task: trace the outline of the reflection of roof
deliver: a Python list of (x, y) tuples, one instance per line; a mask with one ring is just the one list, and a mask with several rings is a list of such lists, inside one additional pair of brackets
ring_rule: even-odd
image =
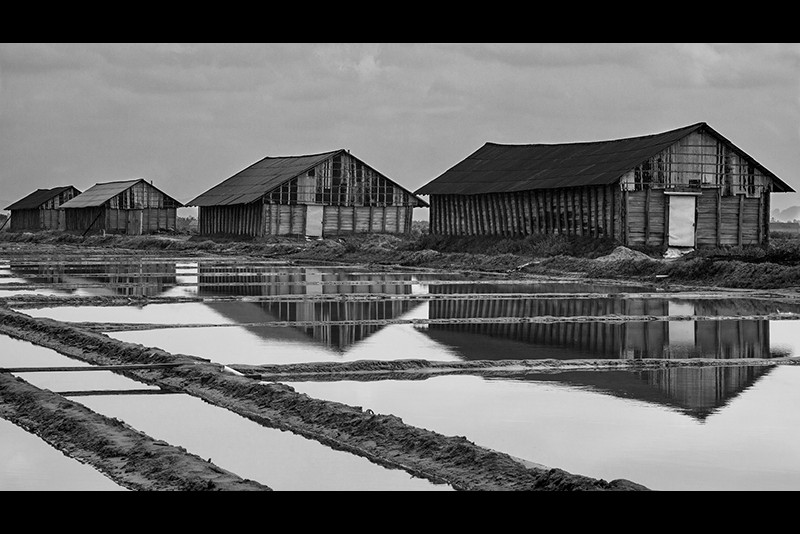
[(6, 210), (36, 209), (49, 200), (63, 192), (75, 188), (70, 185), (47, 189), (39, 189), (5, 208)]
[[(74, 208), (95, 207), (103, 205), (112, 198), (140, 182), (146, 182), (142, 178), (132, 180), (100, 183), (96, 184), (81, 194), (75, 197), (61, 206), (63, 208)], [(183, 205), (170, 197), (179, 206)], [(148, 184), (155, 189), (161, 191), (149, 184)]]
[[(333, 151), (308, 155), (271, 157), (266, 157), (242, 170), (188, 202), (187, 206), (218, 206), (240, 204), (246, 204), (257, 200), (274, 189), (294, 178), (308, 171), (324, 161), (347, 151), (341, 149)], [(385, 179), (404, 190), (413, 196), (411, 192), (382, 175)], [(427, 205), (423, 200), (416, 198), (421, 205)]]
[(472, 154), (417, 190), (415, 194), (479, 194), (493, 192), (507, 192), (591, 185), (606, 185), (614, 183), (626, 173), (650, 157), (654, 156), (693, 132), (702, 130), (714, 136), (755, 165), (762, 172), (774, 181), (774, 191), (793, 191), (789, 186), (705, 123), (702, 122), (657, 134), (605, 141), (553, 144), (509, 144), (487, 143)]
[[(264, 339), (271, 339), (312, 341), (333, 350), (342, 352), (383, 329), (387, 325), (360, 324), (354, 319), (354, 324), (338, 325), (325, 325), (325, 320), (337, 321), (342, 319), (335, 315), (339, 307), (346, 307), (348, 311), (346, 315), (350, 317), (376, 317), (380, 302), (325, 302), (302, 301), (298, 302), (264, 302), (260, 303), (244, 302), (206, 302), (205, 304), (215, 311), (237, 323), (258, 323), (276, 321), (319, 321), (317, 326), (295, 326), (291, 327), (246, 325), (248, 330)], [(421, 303), (403, 300), (389, 303), (388, 309), (383, 308), (387, 319), (402, 315)], [(200, 295), (215, 294), (204, 288)], [(334, 316), (327, 316), (326, 312), (334, 312)], [(332, 307), (324, 310), (327, 304)]]
[[(749, 389), (764, 376), (772, 371), (771, 367), (726, 368), (700, 367), (681, 367), (651, 371), (567, 371), (556, 373), (529, 373), (513, 378), (518, 380), (556, 382), (590, 389), (594, 391), (626, 399), (634, 399), (653, 404), (674, 408), (689, 416), (702, 421), (729, 404), (739, 395)], [(680, 379), (674, 376), (681, 373)], [(727, 376), (721, 378), (720, 373)]]

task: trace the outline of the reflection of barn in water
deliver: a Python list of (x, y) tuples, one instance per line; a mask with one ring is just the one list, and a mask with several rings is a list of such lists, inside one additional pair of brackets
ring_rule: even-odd
[(147, 262), (131, 259), (123, 262), (88, 264), (51, 263), (47, 264), (33, 263), (11, 263), (10, 268), (12, 272), (35, 283), (54, 284), (59, 289), (70, 291), (80, 288), (88, 293), (100, 295), (156, 296), (176, 286), (176, 262)]
[[(226, 266), (222, 269), (204, 266), (198, 266), (198, 295), (236, 295), (259, 296), (306, 295), (310, 298), (298, 300), (230, 303), (207, 303), (211, 308), (236, 322), (300, 321), (314, 321), (322, 324), (290, 327), (317, 342), (329, 347), (343, 351), (380, 330), (387, 325), (359, 324), (362, 320), (382, 320), (396, 318), (419, 306), (419, 302), (397, 299), (353, 301), (337, 300), (314, 300), (314, 295), (359, 294), (377, 294), (404, 295), (412, 293), (411, 275), (352, 274), (286, 266), (261, 268)], [(248, 327), (253, 333), (266, 338), (298, 339), (283, 327)], [(353, 324), (340, 325), (324, 324), (333, 321), (354, 321)]]
[[(770, 349), (768, 319), (637, 321), (616, 323), (592, 322), (432, 324), (419, 330), (436, 341), (453, 348), (466, 360), (515, 359), (571, 359), (712, 358), (716, 359), (765, 358), (785, 356)], [(637, 399), (675, 407), (697, 418), (705, 418), (758, 380), (770, 368), (749, 366), (703, 367), (692, 366), (640, 372), (564, 372), (520, 375), (520, 379), (566, 383), (598, 390), (622, 397)], [(623, 299), (607, 298), (573, 299), (446, 300), (429, 302), (430, 318), (451, 319), (551, 316), (557, 317), (623, 315), (674, 316), (723, 316), (768, 314), (776, 311), (773, 304), (752, 300)], [(453, 292), (445, 286), (431, 286), (431, 292)]]
[(534, 373), (522, 375), (513, 378), (523, 380), (565, 384), (618, 397), (671, 407), (696, 419), (703, 420), (720, 410), (770, 372), (773, 367), (757, 366), (710, 367), (682, 367), (651, 371), (571, 371), (555, 373)]
[[(712, 320), (694, 320), (601, 322), (597, 321), (538, 323), (534, 322), (430, 324), (424, 331), (431, 337), (445, 344), (464, 345), (464, 357), (468, 359), (603, 358), (637, 359), (642, 358), (766, 358), (783, 355), (771, 352), (769, 340), (769, 321), (765, 319), (734, 319)], [(762, 315), (776, 312), (774, 304), (742, 299), (710, 300), (626, 299), (604, 297), (572, 299), (487, 299), (430, 301), (429, 314), (430, 319), (513, 318), (545, 316), (562, 317), (585, 316), (713, 316)], [(448, 286), (431, 286), (431, 293), (450, 293)], [(496, 342), (476, 341), (476, 337), (490, 337)], [(520, 342), (513, 349), (505, 346), (507, 341)], [(467, 334), (473, 334), (469, 343), (461, 342)], [(496, 345), (490, 352), (486, 350), (489, 345)]]

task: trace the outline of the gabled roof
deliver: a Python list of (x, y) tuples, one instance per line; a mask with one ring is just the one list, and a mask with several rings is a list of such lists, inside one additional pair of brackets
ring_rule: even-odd
[(657, 154), (691, 133), (702, 130), (715, 136), (728, 145), (741, 156), (752, 162), (764, 174), (774, 180), (774, 191), (793, 191), (788, 185), (705, 123), (705, 121), (657, 134), (605, 141), (553, 144), (530, 144), (518, 145), (487, 143), (465, 159), (417, 190), (415, 194), (476, 194), (591, 185), (606, 185), (614, 183), (626, 173), (647, 159)]
[[(296, 177), (305, 173), (322, 162), (346, 151), (344, 148), (332, 151), (307, 155), (271, 157), (266, 157), (242, 170), (188, 202), (186, 206), (219, 206), (250, 203), (259, 199), (264, 195)], [(411, 192), (382, 175), (390, 182), (414, 196)], [(428, 206), (422, 199), (416, 198), (421, 205)]]
[(265, 194), (286, 182), (306, 172), (318, 164), (335, 155), (345, 151), (341, 149), (334, 151), (308, 155), (277, 157), (265, 157), (242, 170), (188, 202), (187, 206), (211, 206), (241, 204), (246, 204), (259, 199)]
[(7, 210), (33, 209), (37, 209), (43, 204), (61, 193), (70, 189), (74, 189), (80, 193), (75, 187), (70, 185), (68, 186), (62, 186), (49, 189), (39, 189), (5, 208)]
[[(100, 206), (120, 193), (141, 182), (147, 183), (144, 179), (140, 178), (139, 179), (101, 183), (96, 184), (84, 192), (65, 203), (61, 207), (66, 209), (71, 208), (76, 208), (95, 207)], [(183, 206), (181, 203), (165, 194), (169, 198), (176, 202), (178, 206)], [(162, 192), (150, 184), (148, 185), (149, 185), (160, 192)]]

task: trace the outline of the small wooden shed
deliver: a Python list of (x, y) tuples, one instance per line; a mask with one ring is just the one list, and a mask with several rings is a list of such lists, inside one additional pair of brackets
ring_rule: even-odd
[(5, 208), (10, 211), (11, 218), (8, 222), (10, 231), (25, 231), (34, 232), (44, 230), (64, 230), (63, 212), (59, 208), (63, 204), (82, 192), (71, 185), (46, 189), (39, 189)]
[(184, 205), (141, 178), (132, 180), (99, 183), (62, 205), (66, 231), (89, 233), (97, 233), (104, 232), (137, 235), (167, 231), (174, 231), (176, 227), (177, 208)]
[(302, 235), (319, 237), (356, 232), (409, 233), (411, 229), (412, 215), (414, 207), (427, 207), (427, 203), (349, 153), (345, 148), (333, 151), (308, 155), (263, 158), (188, 202), (186, 206), (198, 206), (199, 231), (200, 235), (242, 235), (258, 237), (269, 235)]
[(465, 159), (414, 192), (430, 196), (430, 230), (432, 234), (519, 236), (546, 233), (611, 238), (624, 245), (689, 247), (766, 244), (769, 236), (770, 193), (795, 191), (753, 158), (704, 122), (656, 134), (605, 141), (557, 144), (507, 144), (487, 143)]

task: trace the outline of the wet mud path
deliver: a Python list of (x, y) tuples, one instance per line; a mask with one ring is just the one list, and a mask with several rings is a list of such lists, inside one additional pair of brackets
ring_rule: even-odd
[[(451, 437), (408, 425), (396, 416), (379, 414), (354, 406), (311, 398), (286, 385), (245, 376), (203, 359), (119, 341), (102, 334), (50, 319), (35, 319), (23, 313), (0, 308), (0, 333), (47, 347), (72, 358), (96, 365), (127, 365), (178, 364), (182, 365), (118, 372), (144, 383), (192, 395), (217, 406), (223, 407), (265, 426), (290, 431), (334, 448), (356, 454), (388, 468), (402, 469), (414, 476), (449, 485), (458, 490), (647, 490), (644, 486), (622, 479), (607, 481), (570, 473), (556, 468), (532, 467), (507, 454), (481, 447), (462, 437)], [(175, 448), (150, 446), (145, 457), (165, 455), (160, 461), (138, 462), (139, 455), (109, 454), (110, 460), (103, 460), (102, 453), (111, 441), (123, 442), (124, 438), (98, 439), (104, 434), (130, 434), (132, 430), (111, 420), (94, 427), (90, 421), (104, 418), (91, 411), (70, 406), (70, 410), (60, 410), (57, 420), (64, 422), (61, 433), (49, 433), (45, 408), (36, 425), (22, 422), (21, 416), (32, 405), (17, 403), (15, 390), (23, 388), (22, 381), (0, 372), (5, 378), (0, 384), (0, 405), (18, 405), (15, 416), (9, 407), (1, 413), (48, 438), (48, 442), (69, 455), (91, 464), (112, 478), (122, 469), (129, 476), (117, 479), (121, 485), (134, 489), (179, 489), (186, 490), (255, 488), (250, 481), (223, 478), (216, 466), (209, 466), (205, 472), (194, 469), (190, 481), (177, 480), (177, 474), (186, 471), (184, 464), (195, 465), (203, 461), (187, 453), (176, 456)], [(35, 406), (61, 403), (64, 407), (75, 404), (48, 391), (38, 390), (26, 383), (27, 402)], [(149, 438), (139, 435), (146, 442)]]

